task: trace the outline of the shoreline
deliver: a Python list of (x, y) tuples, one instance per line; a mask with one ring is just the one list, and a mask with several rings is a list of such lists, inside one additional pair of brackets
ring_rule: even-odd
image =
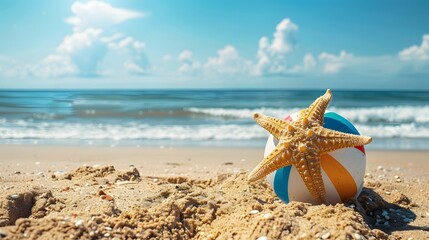
[[(0, 176), (8, 172), (23, 170), (42, 171), (50, 170), (55, 171), (70, 171), (85, 164), (89, 166), (96, 165), (113, 165), (120, 169), (124, 169), (134, 164), (144, 175), (161, 175), (165, 172), (169, 175), (185, 175), (188, 171), (190, 176), (204, 177), (207, 173), (211, 178), (218, 173), (226, 172), (251, 171), (263, 158), (263, 147), (175, 147), (131, 147), (77, 146), (39, 145), (0, 145), (0, 166), (4, 169), (0, 172)], [(427, 169), (429, 169), (429, 151), (415, 150), (366, 150), (366, 172), (373, 171), (379, 166), (393, 168), (398, 167), (413, 171), (409, 174), (415, 175), (428, 176)]]
[[(178, 140), (170, 139), (157, 140), (153, 139), (133, 140), (128, 139), (116, 140), (109, 139), (97, 140), (84, 140), (60, 139), (50, 140), (44, 139), (10, 140), (0, 139), (0, 146), (36, 146), (85, 147), (122, 148), (155, 148), (162, 147), (166, 148), (170, 147), (177, 148), (256, 148), (265, 146), (267, 138), (264, 138), (258, 139), (204, 139), (200, 140), (190, 139), (182, 139)], [(366, 149), (372, 151), (429, 151), (429, 138), (374, 138), (371, 144), (366, 146)]]

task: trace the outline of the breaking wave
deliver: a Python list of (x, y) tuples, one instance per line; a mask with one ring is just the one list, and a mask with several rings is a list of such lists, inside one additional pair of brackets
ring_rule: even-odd
[[(354, 123), (429, 123), (429, 106), (383, 106), (385, 107), (361, 108), (338, 108), (336, 107), (328, 108), (329, 111), (333, 111), (338, 113)], [(230, 118), (251, 118), (254, 112), (260, 112), (270, 116), (283, 117), (288, 114), (299, 111), (299, 108), (262, 108), (248, 109), (230, 108), (232, 109), (224, 108), (188, 108), (187, 110), (194, 113), (204, 114), (210, 116)]]
[[(15, 122), (5, 124), (5, 120), (0, 120), (3, 124), (0, 127), (0, 139), (57, 139), (100, 140), (160, 140), (164, 139), (169, 140), (249, 140), (267, 138), (267, 132), (256, 124), (232, 124), (210, 125), (155, 125), (143, 124), (134, 122), (117, 124), (106, 124), (84, 123), (35, 122), (22, 120)], [(381, 124), (373, 125), (355, 124), (361, 134), (367, 135), (377, 138), (429, 138), (429, 127), (413, 123), (404, 123), (396, 125), (385, 125)]]

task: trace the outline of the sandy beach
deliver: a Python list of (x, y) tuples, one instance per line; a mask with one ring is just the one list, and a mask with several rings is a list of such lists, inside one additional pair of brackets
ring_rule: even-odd
[(365, 187), (358, 199), (360, 207), (353, 202), (332, 206), (307, 204), (296, 202), (285, 204), (278, 199), (264, 180), (251, 185), (246, 182), (247, 173), (262, 159), (263, 150), (259, 148), (206, 148), (200, 147), (188, 148), (164, 147), (107, 147), (39, 146), (1, 145), (0, 150), (0, 237), (9, 239), (234, 239), (429, 239), (429, 207), (427, 199), (429, 192), (429, 151), (368, 151)]

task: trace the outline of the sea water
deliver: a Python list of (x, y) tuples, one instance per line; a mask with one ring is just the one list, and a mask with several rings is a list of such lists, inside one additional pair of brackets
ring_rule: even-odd
[[(263, 146), (268, 136), (267, 132), (256, 124), (252, 119), (253, 112), (260, 112), (264, 114), (281, 118), (308, 106), (318, 97), (324, 94), (324, 90), (103, 90), (39, 91), (27, 90), (23, 91), (1, 90), (0, 95), (0, 143), (15, 144), (57, 144), (100, 145), (115, 146), (119, 145), (142, 146), (250, 146)], [(429, 92), (381, 91), (340, 91), (334, 89), (331, 103), (327, 110), (337, 112), (355, 124), (361, 134), (373, 137), (374, 141), (367, 147), (374, 149), (429, 149)]]

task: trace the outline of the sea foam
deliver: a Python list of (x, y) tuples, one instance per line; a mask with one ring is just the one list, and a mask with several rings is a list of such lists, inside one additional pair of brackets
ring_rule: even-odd
[[(354, 123), (400, 123), (429, 123), (429, 106), (385, 106), (381, 107), (359, 108), (344, 108), (334, 107), (328, 108), (328, 111), (333, 111), (338, 113)], [(300, 108), (256, 108), (252, 109), (216, 108), (188, 108), (187, 110), (191, 112), (221, 117), (240, 118), (248, 118), (253, 115), (254, 112), (260, 112), (266, 115), (278, 117), (284, 117), (289, 114), (300, 110)]]
[[(163, 139), (176, 140), (246, 140), (266, 138), (268, 135), (264, 129), (260, 127), (255, 123), (243, 124), (230, 124), (210, 125), (206, 124), (198, 125), (153, 125), (137, 123), (133, 122), (117, 124), (86, 123), (42, 122), (37, 123), (29, 121), (20, 120), (14, 123), (2, 124), (0, 127), (0, 139), (78, 139), (87, 140), (91, 139), (96, 140), (104, 139), (119, 140), (134, 140), (143, 139), (148, 140), (152, 139), (157, 140)], [(375, 125), (355, 124), (361, 134), (379, 138), (429, 138), (429, 127), (411, 123), (402, 123), (393, 125), (379, 124)]]

